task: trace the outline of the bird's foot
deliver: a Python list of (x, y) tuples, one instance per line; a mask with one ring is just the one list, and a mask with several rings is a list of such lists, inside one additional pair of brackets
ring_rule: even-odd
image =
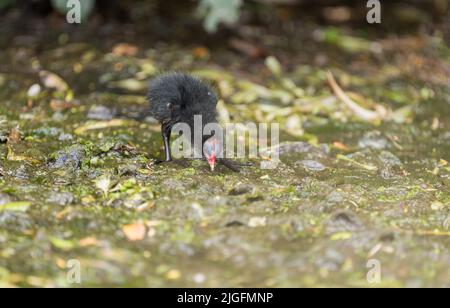
[(247, 162), (245, 163), (238, 162), (226, 159), (221, 159), (219, 162), (229, 169), (235, 172), (239, 173), (243, 167), (249, 167), (253, 165), (253, 164)]

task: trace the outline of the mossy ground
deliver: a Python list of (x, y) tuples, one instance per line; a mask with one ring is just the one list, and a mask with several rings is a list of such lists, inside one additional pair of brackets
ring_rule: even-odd
[[(4, 137), (0, 149), (0, 286), (71, 286), (66, 278), (68, 260), (75, 259), (81, 262), (82, 286), (192, 286), (225, 287), (371, 286), (367, 280), (369, 260), (379, 260), (383, 277), (379, 286), (450, 286), (450, 164), (450, 131), (449, 46), (437, 37), (406, 35), (398, 39), (372, 39), (383, 48), (382, 54), (365, 49), (368, 34), (361, 39), (362, 47), (355, 52), (329, 42), (309, 40), (307, 46), (283, 45), (283, 39), (273, 38), (272, 52), (280, 62), (248, 59), (225, 48), (209, 49), (193, 45), (128, 41), (138, 47), (138, 54), (126, 55), (111, 52), (112, 42), (101, 43), (83, 36), (54, 33), (50, 38), (43, 35), (4, 38), (0, 54), (0, 137)], [(237, 174), (223, 167), (212, 173), (202, 161), (156, 165), (152, 164), (162, 153), (160, 137), (156, 123), (135, 121), (129, 118), (147, 106), (144, 97), (146, 81), (160, 71), (176, 69), (195, 72), (216, 84), (224, 101), (220, 110), (221, 117), (233, 121), (281, 122), (281, 141), (295, 144), (280, 157), (282, 161), (276, 170), (260, 170), (258, 158)], [(360, 120), (332, 95), (326, 83), (326, 70), (332, 70), (343, 86), (367, 98), (365, 107), (371, 108), (376, 102), (398, 113), (395, 120), (368, 123)], [(35, 66), (62, 76), (71, 90), (61, 93), (44, 87), (38, 97), (31, 99), (26, 96), (31, 85), (41, 82)], [(285, 34), (293, 41), (307, 41), (309, 29)], [(311, 169), (306, 161), (318, 162), (326, 168), (320, 171)], [(10, 141), (13, 128), (19, 128), (20, 139)], [(306, 143), (315, 145), (305, 152), (295, 149), (306, 147)]]

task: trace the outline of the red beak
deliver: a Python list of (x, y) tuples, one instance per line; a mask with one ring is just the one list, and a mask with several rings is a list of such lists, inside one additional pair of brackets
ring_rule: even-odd
[(210, 166), (212, 172), (213, 171), (215, 170), (216, 162), (216, 157), (212, 157), (208, 159), (208, 162)]

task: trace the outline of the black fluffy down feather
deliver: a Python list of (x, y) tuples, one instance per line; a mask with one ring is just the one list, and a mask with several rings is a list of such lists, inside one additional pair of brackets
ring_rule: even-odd
[[(147, 97), (150, 103), (149, 114), (161, 123), (161, 130), (164, 143), (165, 155), (165, 162), (172, 162), (170, 144), (171, 130), (175, 124), (182, 123), (186, 123), (191, 129), (191, 142), (194, 142), (194, 135), (199, 132), (194, 132), (194, 118), (197, 114), (202, 116), (203, 129), (208, 124), (213, 123), (217, 124), (216, 105), (217, 107), (218, 97), (210, 86), (202, 81), (198, 78), (182, 73), (171, 73), (161, 75), (153, 79), (150, 84), (150, 88)], [(213, 135), (203, 135), (203, 149), (197, 148), (194, 144), (194, 151), (201, 153), (208, 162), (213, 172), (218, 160), (225, 166), (234, 171), (239, 172), (239, 168), (233, 163), (221, 157), (221, 149), (223, 149), (223, 136), (217, 135), (214, 132)]]
[(202, 115), (203, 126), (209, 123), (216, 123), (216, 108), (218, 100), (217, 96), (211, 87), (198, 78), (182, 73), (169, 73), (158, 76), (150, 82), (150, 88), (147, 97), (150, 103), (150, 115), (166, 126), (171, 127), (178, 123), (187, 123), (191, 128), (192, 134), (194, 127), (194, 115)]

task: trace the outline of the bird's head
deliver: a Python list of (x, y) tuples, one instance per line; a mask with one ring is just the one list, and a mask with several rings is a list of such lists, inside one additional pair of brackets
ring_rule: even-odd
[(221, 157), (222, 153), (222, 147), (221, 143), (217, 137), (213, 136), (205, 141), (203, 147), (203, 153), (210, 166), (213, 172), (215, 168), (217, 163), (217, 159)]

